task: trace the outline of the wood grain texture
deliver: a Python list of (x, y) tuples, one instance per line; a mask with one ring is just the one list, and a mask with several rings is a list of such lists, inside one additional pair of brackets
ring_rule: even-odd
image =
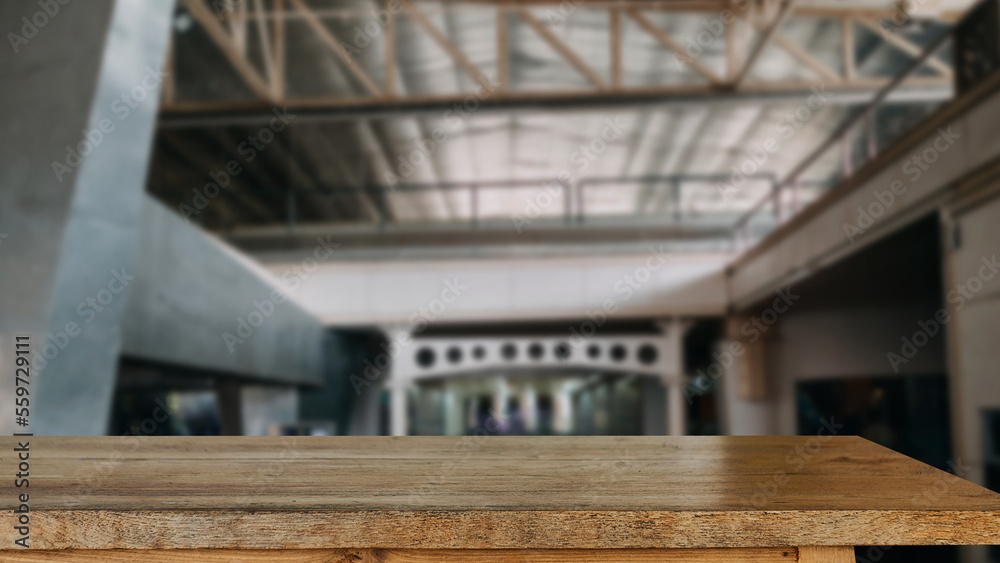
[(799, 560), (795, 548), (752, 549), (639, 550), (372, 550), (368, 549), (304, 550), (137, 550), (50, 551), (24, 550), (18, 552), (0, 551), (0, 563), (12, 562), (23, 563), (63, 562), (97, 563), (186, 563), (193, 562), (216, 563), (240, 563), (249, 562), (272, 563), (520, 563), (743, 563), (751, 561), (757, 563), (791, 563)]
[(799, 548), (799, 555), (798, 559), (799, 563), (855, 563), (855, 556), (853, 547), (839, 546), (841, 547), (803, 547)]
[[(36, 437), (31, 439), (32, 546), (44, 549), (192, 549), (367, 548), (406, 549), (608, 549), (1000, 543), (1000, 495), (855, 437), (531, 437), (479, 437), (196, 438)], [(11, 479), (0, 480), (0, 509), (11, 515), (17, 492)], [(0, 467), (12, 476), (14, 439), (0, 437)], [(13, 526), (0, 525), (0, 547), (13, 545)]]

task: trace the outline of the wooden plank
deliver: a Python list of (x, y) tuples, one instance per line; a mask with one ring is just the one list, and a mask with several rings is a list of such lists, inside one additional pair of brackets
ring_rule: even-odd
[[(34, 437), (31, 444), (37, 447), (33, 467), (46, 477), (31, 484), (39, 496), (32, 509), (146, 510), (371, 510), (566, 511), (591, 510), (675, 512), (682, 511), (732, 512), (737, 521), (746, 509), (797, 511), (991, 511), (1000, 509), (1000, 495), (859, 438), (846, 436), (802, 437), (513, 437), (493, 436), (479, 443), (468, 437), (343, 437), (331, 438), (233, 437)], [(748, 508), (748, 497), (780, 472), (787, 474), (783, 487)], [(947, 484), (950, 492), (926, 506), (914, 504), (915, 494)], [(0, 483), (0, 509), (14, 509), (13, 480)], [(263, 489), (257, 480), (262, 466), (282, 477)], [(788, 453), (810, 447), (809, 463), (790, 464)], [(116, 458), (114, 474), (94, 481), (103, 462)], [(16, 438), (0, 436), (0, 452), (15, 447)], [(76, 484), (93, 482), (86, 495), (72, 495)], [(608, 480), (610, 466), (620, 467)]]
[[(295, 548), (522, 549), (723, 548), (785, 545), (1000, 544), (1000, 495), (859, 438), (825, 435), (809, 437), (334, 437), (30, 437), (31, 530), (34, 547), (44, 549), (272, 549)], [(18, 492), (12, 479), (0, 481), (0, 511), (14, 510)], [(15, 529), (0, 527), (0, 546), (13, 545)], [(0, 437), (0, 451), (13, 451), (18, 438)]]
[(593, 69), (568, 46), (532, 15), (530, 11), (524, 8), (517, 8), (516, 12), (523, 21), (528, 25), (573, 67), (590, 81), (598, 90), (607, 90), (607, 84)]
[(847, 546), (833, 546), (829, 547), (803, 547), (799, 548), (799, 563), (855, 563), (855, 556), (853, 547)]
[[(858, 541), (860, 545), (928, 545), (937, 544), (1000, 545), (996, 524), (1000, 511), (943, 511), (932, 514), (922, 511), (747, 511), (735, 517), (729, 513), (694, 511), (671, 512), (651, 511), (428, 511), (224, 510), (195, 511), (189, 510), (129, 511), (80, 510), (31, 511), (31, 542), (34, 549), (287, 549), (355, 548), (462, 549), (603, 549), (644, 548), (648, 549), (766, 547), (771, 544), (814, 544)], [(0, 545), (14, 545), (16, 530), (0, 527)], [(252, 504), (241, 498), (234, 501)]]
[(308, 550), (132, 550), (126, 551), (104, 550), (75, 550), (57, 551), (23, 550), (15, 552), (0, 550), (0, 562), (37, 563), (56, 561), (107, 563), (133, 563), (138, 560), (148, 563), (187, 563), (191, 561), (218, 563), (264, 562), (269, 563), (326, 563), (342, 561), (358, 563), (454, 563), (474, 561), (478, 563), (606, 563), (614, 561), (638, 563), (743, 563), (750, 561), (764, 563), (793, 562), (798, 560), (795, 548), (764, 548), (760, 549), (597, 550), (427, 550), (324, 549)]

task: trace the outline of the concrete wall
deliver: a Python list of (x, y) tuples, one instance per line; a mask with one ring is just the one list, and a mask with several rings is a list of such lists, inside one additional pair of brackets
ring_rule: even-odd
[[(984, 433), (983, 413), (985, 409), (1000, 409), (1000, 371), (997, 352), (1000, 348), (1000, 272), (994, 272), (987, 266), (1000, 258), (1000, 199), (995, 199), (957, 215), (954, 220), (960, 242), (950, 244), (946, 260), (946, 298), (952, 318), (949, 326), (949, 351), (950, 355), (952, 408), (954, 415), (953, 433), (957, 457), (971, 469), (969, 479), (982, 483), (984, 476)], [(960, 296), (959, 286), (963, 287), (969, 297)]]
[(797, 434), (795, 391), (796, 383), (809, 380), (941, 374), (946, 372), (944, 335), (940, 333), (895, 373), (886, 356), (891, 352), (900, 350), (902, 336), (911, 336), (917, 327), (916, 321), (931, 318), (936, 309), (933, 304), (904, 307), (866, 308), (788, 312), (774, 327), (767, 342), (766, 355), (767, 373), (770, 392), (767, 401), (745, 401), (737, 398), (735, 380), (738, 375), (736, 363), (726, 376), (726, 388), (722, 390), (726, 432), (738, 435), (773, 434)]
[[(121, 340), (121, 322), (125, 307), (122, 286), (113, 272), (132, 266), (149, 153), (162, 78), (156, 69), (166, 56), (173, 0), (106, 0), (73, 3), (3, 2), (0, 21), (10, 43), (0, 56), (0, 67), (11, 80), (0, 91), (0, 106), (5, 107), (3, 144), (0, 154), (0, 254), (0, 344), (5, 364), (15, 336), (32, 335), (31, 432), (50, 435), (103, 434), (107, 426)], [(0, 407), (0, 431), (14, 420), (8, 404)], [(2, 375), (3, 397), (11, 392), (11, 379)], [(95, 299), (102, 302), (89, 314), (78, 313)]]
[[(726, 300), (723, 268), (728, 256), (723, 254), (675, 255), (650, 253), (636, 255), (533, 259), (472, 259), (430, 262), (424, 261), (388, 262), (347, 262), (323, 263), (305, 280), (299, 293), (312, 312), (330, 325), (411, 324), (414, 314), (428, 321), (478, 321), (583, 318), (590, 311), (599, 310), (610, 300), (616, 318), (723, 314)], [(289, 263), (272, 263), (267, 266), (276, 273), (287, 270)], [(461, 286), (457, 292), (448, 290), (449, 283)]]
[[(950, 185), (980, 166), (1000, 156), (1000, 136), (995, 134), (1000, 127), (1000, 92), (993, 92), (955, 115), (943, 120), (940, 127), (914, 140), (913, 146), (809, 220), (789, 231), (767, 249), (737, 264), (730, 279), (731, 298), (741, 308), (786, 280), (805, 276), (823, 265), (858, 251), (866, 245), (907, 224), (913, 217), (935, 209)], [(859, 208), (879, 210), (875, 192), (884, 193), (895, 185), (898, 193), (884, 209), (860, 235), (852, 230), (852, 238), (846, 234), (845, 225), (859, 225)], [(918, 166), (914, 157), (924, 157)]]
[[(7, 44), (0, 55), (0, 66), (8, 77), (18, 76), (16, 87), (11, 79), (0, 91), (0, 105), (3, 109), (4, 136), (0, 138), (0, 294), (0, 361), (5, 368), (0, 370), (0, 397), (14, 397), (14, 371), (6, 368), (13, 364), (15, 336), (29, 335), (36, 351), (45, 342), (50, 299), (71, 200), (66, 194), (71, 190), (52, 173), (51, 162), (64, 155), (65, 145), (76, 145), (88, 122), (99, 70), (105, 34), (110, 24), (113, 2), (105, 0), (87, 3), (76, 2), (63, 7), (61, 16), (50, 21), (44, 30), (16, 52)], [(31, 17), (39, 8), (36, 1), (29, 0), (0, 2), (0, 21), (5, 29), (20, 35), (21, 17)], [(4, 400), (0, 402), (0, 435), (16, 432), (13, 401)], [(74, 49), (64, 50), (64, 42), (73, 43)], [(64, 84), (62, 88), (53, 91), (52, 84)]]
[[(969, 472), (962, 477), (981, 484), (985, 482), (984, 447), (984, 410), (1000, 408), (1000, 370), (997, 365), (997, 352), (1000, 348), (1000, 272), (993, 272), (989, 265), (1000, 257), (1000, 199), (995, 198), (979, 205), (956, 212), (945, 227), (951, 238), (945, 249), (945, 300), (951, 320), (947, 326), (953, 442), (956, 461)], [(988, 562), (986, 549), (981, 547), (967, 547), (962, 550), (964, 563), (984, 563)]]
[[(9, 77), (17, 76), (17, 82), (0, 89), (0, 105), (3, 109), (4, 134), (0, 154), (0, 283), (0, 333), (4, 338), (1, 354), (11, 349), (14, 333), (44, 333), (49, 300), (71, 200), (65, 193), (72, 190), (52, 172), (51, 161), (65, 156), (65, 146), (80, 142), (81, 131), (86, 128), (97, 82), (105, 33), (108, 29), (113, 2), (106, 0), (64, 5), (60, 17), (52, 19), (42, 33), (13, 53), (9, 44), (1, 51), (0, 64)], [(5, 28), (20, 34), (21, 17), (29, 17), (41, 8), (34, 0), (0, 2), (0, 20)], [(0, 425), (13, 418), (7, 403), (0, 406)], [(64, 84), (63, 88), (53, 91), (52, 84)], [(66, 50), (64, 42), (74, 44), (74, 49)]]
[[(189, 224), (179, 216), (147, 196), (143, 209), (141, 234), (123, 330), (123, 353), (141, 358), (228, 372), (241, 376), (281, 382), (317, 383), (321, 381), (323, 325), (296, 301), (293, 290), (272, 274), (214, 237)], [(275, 305), (275, 292), (291, 298)], [(226, 333), (243, 341), (227, 340)]]

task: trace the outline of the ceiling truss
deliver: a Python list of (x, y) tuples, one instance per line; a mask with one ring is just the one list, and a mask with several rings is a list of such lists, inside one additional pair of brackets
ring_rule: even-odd
[[(414, 27), (432, 39), (491, 102), (572, 99), (581, 102), (640, 96), (661, 97), (727, 93), (808, 90), (821, 83), (828, 89), (879, 89), (893, 77), (863, 75), (856, 60), (857, 26), (875, 33), (890, 47), (914, 59), (923, 48), (880, 22), (895, 15), (892, 10), (822, 8), (794, 4), (794, 0), (772, 0), (742, 4), (712, 1), (653, 2), (638, 0), (579, 4), (587, 9), (608, 11), (608, 68), (596, 68), (534, 13), (531, 8), (558, 8), (558, 0), (522, 0), (501, 3), (475, 2), (477, 6), (494, 14), (497, 30), (494, 48), (499, 77), (492, 82), (426, 14), (421, 1), (392, 0)], [(396, 83), (396, 18), (389, 9), (384, 32), (374, 39), (385, 42), (384, 80), (377, 81), (345, 45), (350, 45), (351, 37), (338, 37), (325, 22), (327, 18), (344, 17), (338, 10), (316, 10), (304, 0), (272, 0), (267, 11), (262, 0), (235, 2), (236, 8), (220, 15), (210, 7), (209, 0), (182, 0), (182, 4), (226, 59), (254, 98), (250, 102), (230, 100), (196, 101), (178, 99), (176, 84), (166, 84), (162, 110), (164, 115), (269, 105), (316, 108), (440, 105), (444, 107), (466, 100), (473, 91), (431, 96), (400, 91)], [(362, 88), (363, 94), (335, 92), (320, 97), (300, 98), (286, 96), (286, 24), (293, 19), (303, 20)], [(586, 79), (588, 89), (568, 91), (515, 89), (510, 79), (509, 20), (521, 21), (559, 55), (564, 63)], [(654, 86), (625, 84), (622, 75), (624, 53), (621, 26), (628, 18), (698, 76), (702, 82)], [(662, 11), (697, 13), (725, 19), (725, 67), (721, 72), (690, 56), (681, 41), (656, 25), (648, 15)], [(841, 68), (833, 68), (781, 33), (778, 29), (798, 17), (823, 17), (839, 22), (842, 58)], [(755, 78), (753, 71), (761, 53), (770, 45), (783, 51), (814, 76), (810, 80), (768, 81)], [(909, 78), (909, 86), (949, 86), (952, 79), (951, 64), (932, 56), (925, 63), (933, 73)], [(258, 37), (257, 51), (251, 55), (247, 34), (252, 27)], [(170, 65), (179, 64), (175, 56), (168, 59)], [(955, 15), (941, 14), (945, 21)]]

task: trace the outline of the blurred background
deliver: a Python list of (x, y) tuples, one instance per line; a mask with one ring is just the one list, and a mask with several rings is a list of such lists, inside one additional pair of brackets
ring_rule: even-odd
[[(1000, 491), (1000, 377), (993, 361), (1000, 338), (1000, 80), (1000, 12), (997, 0), (615, 0), (145, 0), (12, 0), (0, 5), (8, 45), (0, 49), (0, 127), (0, 431), (71, 435), (564, 435), (855, 434)], [(1000, 561), (997, 549), (858, 548), (858, 561)], [(16, 337), (28, 336), (33, 404), (29, 422), (14, 411), (14, 370)]]

